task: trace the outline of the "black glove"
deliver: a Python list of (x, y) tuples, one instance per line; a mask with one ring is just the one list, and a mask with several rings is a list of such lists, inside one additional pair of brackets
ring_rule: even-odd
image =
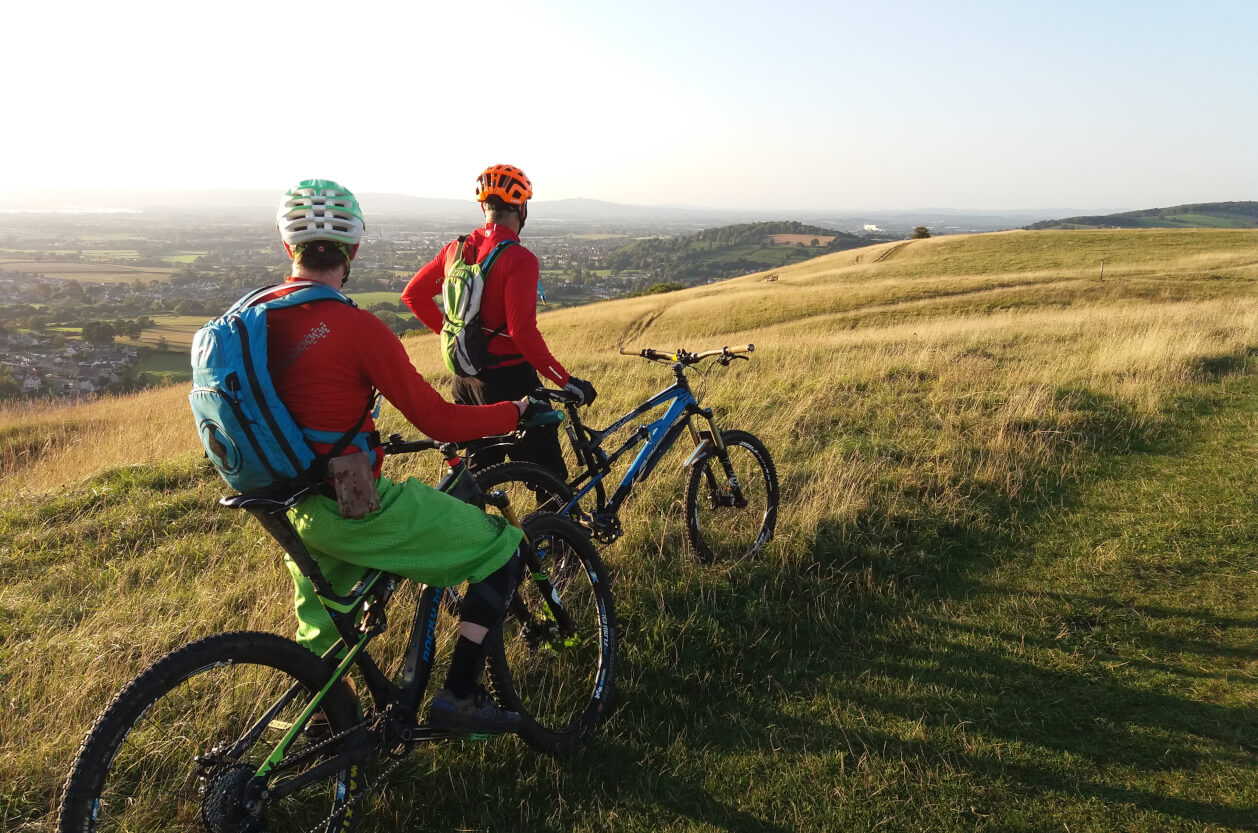
[(597, 393), (594, 387), (590, 382), (570, 375), (568, 383), (564, 385), (563, 390), (572, 394), (578, 397), (575, 404), (579, 406), (592, 404), (597, 397)]

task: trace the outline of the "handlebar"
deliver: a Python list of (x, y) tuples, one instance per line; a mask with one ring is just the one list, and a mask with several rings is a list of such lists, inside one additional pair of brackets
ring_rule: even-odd
[(717, 349), (693, 353), (681, 348), (672, 353), (646, 348), (639, 350), (630, 350), (622, 348), (618, 351), (622, 355), (639, 356), (648, 360), (673, 362), (685, 365), (694, 365), (706, 358), (717, 357), (718, 363), (726, 366), (734, 359), (746, 359), (747, 357), (741, 354), (754, 352), (754, 343), (741, 346), (731, 347), (727, 346)]
[[(550, 427), (562, 423), (566, 416), (563, 411), (549, 409), (541, 399), (546, 398), (535, 394), (534, 398), (539, 400), (531, 405), (519, 421), (516, 432), (498, 437), (486, 437), (473, 442), (495, 441), (504, 442), (515, 442), (529, 429)], [(380, 443), (380, 447), (386, 456), (436, 450), (441, 452), (448, 462), (457, 460), (459, 447), (469, 445), (466, 443), (439, 442), (431, 439), (405, 440), (402, 435), (394, 433)], [(571, 395), (563, 391), (544, 391), (565, 396)], [(542, 388), (536, 393), (543, 393)]]
[[(385, 455), (391, 455), (402, 454), (433, 450), (446, 450), (441, 447), (446, 444), (429, 439), (407, 441), (399, 434), (392, 434), (380, 445)], [(451, 443), (451, 449), (455, 448)]]

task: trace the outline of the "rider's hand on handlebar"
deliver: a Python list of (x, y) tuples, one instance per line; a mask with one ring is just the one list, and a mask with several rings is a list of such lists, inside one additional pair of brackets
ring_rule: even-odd
[(570, 375), (568, 383), (563, 386), (563, 390), (569, 392), (577, 397), (575, 404), (579, 406), (590, 405), (596, 399), (597, 393), (593, 385), (587, 381)]
[(519, 407), (524, 404), (518, 424), (519, 429), (526, 429), (558, 424), (564, 420), (564, 412), (553, 409), (548, 401), (529, 397), (514, 403)]

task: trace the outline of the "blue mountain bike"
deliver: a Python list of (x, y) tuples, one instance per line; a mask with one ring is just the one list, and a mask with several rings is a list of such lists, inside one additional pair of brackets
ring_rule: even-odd
[[(700, 352), (621, 349), (620, 353), (670, 365), (676, 381), (599, 431), (583, 423), (572, 395), (561, 390), (539, 389), (534, 395), (563, 405), (568, 414), (564, 429), (578, 465), (568, 483), (532, 463), (513, 461), (485, 467), (475, 473), (482, 490), (506, 490), (518, 504), (527, 490), (535, 494), (539, 509), (572, 516), (604, 544), (614, 542), (623, 532), (618, 514), (636, 485), (646, 480), (680, 437), (688, 432), (694, 448), (683, 464), (689, 471), (683, 502), (688, 545), (700, 561), (744, 557), (758, 553), (774, 536), (779, 502), (779, 486), (775, 467), (767, 447), (750, 432), (720, 428), (711, 408), (702, 408), (686, 373), (709, 358), (724, 367), (754, 351), (754, 344)], [(604, 447), (611, 435), (658, 407), (665, 412), (652, 422), (639, 424), (619, 447), (609, 453)], [(642, 446), (617, 483), (611, 472), (619, 460), (638, 445)]]

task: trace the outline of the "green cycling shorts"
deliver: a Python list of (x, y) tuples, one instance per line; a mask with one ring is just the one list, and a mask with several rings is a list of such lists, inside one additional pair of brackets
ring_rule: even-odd
[[(288, 516), (304, 544), (338, 595), (346, 594), (369, 568), (387, 571), (419, 583), (438, 586), (481, 581), (506, 563), (519, 545), (523, 533), (502, 519), (438, 491), (422, 481), (410, 478), (398, 484), (383, 476), (376, 482), (382, 509), (361, 519), (342, 518), (335, 499), (319, 495), (307, 497), (289, 511)], [(295, 582), (295, 603), (298, 622), (297, 641), (318, 654), (324, 652), (340, 638), (324, 606), (318, 601), (313, 586), (287, 555), (284, 560)]]

